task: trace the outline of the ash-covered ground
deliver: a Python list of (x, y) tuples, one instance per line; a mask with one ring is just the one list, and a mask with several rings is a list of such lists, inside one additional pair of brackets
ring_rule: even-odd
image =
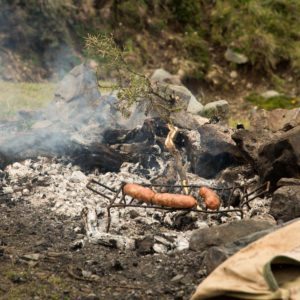
[[(219, 215), (209, 215), (192, 212), (167, 212), (156, 209), (138, 208), (112, 209), (111, 239), (135, 239), (134, 247), (129, 248), (107, 245), (100, 242), (90, 243), (86, 235), (85, 228), (81, 215), (83, 208), (95, 209), (99, 217), (99, 231), (105, 232), (107, 220), (106, 208), (108, 200), (92, 192), (85, 186), (92, 178), (116, 190), (124, 182), (150, 183), (148, 178), (135, 174), (140, 171), (136, 164), (125, 163), (118, 173), (107, 172), (101, 174), (97, 171), (85, 174), (78, 166), (67, 163), (65, 159), (39, 157), (35, 159), (30, 159), (8, 165), (1, 174), (1, 261), (2, 267), (0, 285), (0, 291), (2, 299), (45, 299), (53, 297), (72, 299), (187, 299), (206, 273), (202, 265), (203, 253), (189, 250), (189, 238), (195, 230), (240, 219), (240, 214), (236, 212)], [(268, 200), (256, 199), (251, 205), (251, 210), (244, 208), (245, 218), (249, 218), (254, 210), (259, 214), (264, 214), (268, 208)], [(189, 173), (190, 184), (217, 184), (212, 180), (207, 180)], [(102, 189), (109, 196), (113, 196), (112, 192)]]

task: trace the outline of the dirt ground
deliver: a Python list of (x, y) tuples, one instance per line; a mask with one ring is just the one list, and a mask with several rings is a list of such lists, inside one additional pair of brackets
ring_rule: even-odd
[(156, 254), (140, 255), (136, 252), (124, 252), (98, 245), (85, 244), (83, 248), (76, 249), (72, 243), (84, 234), (80, 218), (72, 218), (56, 215), (47, 206), (35, 208), (25, 201), (15, 203), (8, 199), (0, 200), (0, 299), (9, 299), (13, 300), (24, 299), (139, 299), (187, 299), (204, 277), (201, 271), (201, 253), (187, 251), (167, 256)]

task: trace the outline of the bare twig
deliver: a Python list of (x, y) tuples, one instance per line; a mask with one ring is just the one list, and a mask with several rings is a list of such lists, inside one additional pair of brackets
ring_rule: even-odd
[(174, 140), (176, 137), (178, 133), (178, 129), (177, 127), (170, 124), (168, 124), (168, 127), (170, 131), (165, 141), (165, 145), (168, 150), (173, 156), (175, 161), (175, 165), (176, 171), (177, 171), (181, 181), (182, 187), (184, 191), (185, 194), (189, 194), (189, 191), (187, 186), (188, 184), (186, 173), (186, 171), (184, 167), (182, 162), (182, 158), (178, 149), (176, 149), (174, 142)]

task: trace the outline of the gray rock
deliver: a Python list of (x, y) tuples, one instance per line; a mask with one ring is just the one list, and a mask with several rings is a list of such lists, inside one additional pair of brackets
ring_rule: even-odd
[(192, 95), (189, 102), (187, 109), (187, 112), (194, 114), (199, 114), (201, 113), (203, 109), (203, 105)]
[(230, 166), (239, 164), (242, 159), (242, 155), (240, 151), (231, 137), (233, 131), (226, 127), (215, 124), (206, 124), (200, 127), (199, 127), (197, 132), (191, 131), (187, 133), (186, 145), (188, 159), (191, 163), (191, 171), (200, 176), (206, 178), (213, 178), (221, 171)]
[(257, 131), (253, 132), (248, 130), (241, 129), (236, 131), (232, 134), (232, 138), (235, 143), (240, 150), (242, 155), (253, 165), (255, 165), (256, 160), (257, 160), (259, 148), (265, 143), (269, 141), (271, 139), (271, 135), (267, 132), (263, 132), (263, 133)]
[(85, 243), (84, 239), (83, 238), (79, 238), (81, 239), (78, 239), (74, 241), (70, 244), (69, 248), (71, 251), (75, 251), (80, 249), (84, 247)]
[(224, 247), (220, 247), (214, 246), (210, 248), (209, 248), (206, 253), (203, 259), (201, 269), (205, 267), (208, 274), (210, 273), (218, 266), (232, 255), (234, 254), (234, 250)]
[(251, 128), (255, 131), (267, 130), (273, 132), (277, 132), (280, 130), (286, 131), (299, 125), (300, 125), (300, 108), (296, 108), (291, 110), (285, 109), (275, 109), (270, 111), (262, 110), (257, 111), (252, 115), (250, 120), (251, 124)]
[(202, 263), (202, 269), (204, 266), (208, 273), (210, 273), (218, 266), (228, 258), (246, 246), (262, 237), (275, 230), (278, 227), (274, 226), (273, 227), (250, 234), (232, 243), (225, 244), (224, 246), (214, 246), (205, 251), (204, 257)]
[(256, 163), (256, 167), (261, 177), (264, 181), (270, 181), (272, 185), (275, 185), (277, 181), (281, 178), (285, 177), (300, 178), (300, 125), (294, 128), (275, 137), (260, 147)]
[(209, 119), (208, 118), (197, 115), (183, 111), (179, 112), (177, 112), (172, 114), (172, 118), (174, 125), (180, 128), (188, 129), (191, 130), (195, 129), (195, 130), (199, 128), (203, 125), (209, 123)]
[(153, 253), (154, 240), (152, 236), (147, 236), (140, 240), (136, 240), (136, 248), (138, 254), (144, 255)]
[(101, 95), (98, 86), (98, 82), (94, 70), (85, 64), (81, 64), (72, 69), (62, 80), (59, 84), (53, 100), (50, 104), (49, 107), (45, 113), (46, 118), (52, 122), (57, 120), (64, 123), (78, 124), (90, 121), (91, 115), (95, 112), (95, 108), (100, 101)]
[(213, 246), (222, 246), (231, 243), (235, 242), (250, 234), (263, 230), (270, 228), (270, 227), (275, 226), (266, 221), (259, 221), (249, 219), (251, 220), (244, 220), (236, 221), (222, 225), (214, 227), (197, 230), (192, 234), (190, 241), (190, 249), (197, 251), (203, 251)]
[(211, 102), (205, 105), (201, 114), (207, 117), (220, 116), (223, 118), (227, 119), (229, 114), (229, 105), (227, 101), (225, 100), (220, 100), (212, 102)]
[(232, 62), (238, 64), (244, 64), (248, 62), (248, 57), (243, 54), (241, 54), (232, 50), (233, 49), (228, 48), (225, 53), (225, 59), (230, 62)]
[(91, 243), (96, 244), (102, 245), (107, 247), (114, 248), (122, 250), (134, 250), (136, 246), (136, 240), (125, 236), (116, 235), (107, 233), (97, 232), (92, 236), (88, 236), (88, 239)]
[(189, 249), (189, 243), (188, 238), (182, 237), (183, 236), (178, 236), (178, 238), (176, 240), (175, 246), (177, 251), (182, 251), (188, 249)]
[(296, 126), (296, 127), (285, 132), (277, 132), (275, 135), (267, 131), (256, 132), (252, 132), (245, 130), (239, 130), (232, 135), (233, 140), (234, 140), (244, 156), (253, 166), (260, 176), (263, 181), (270, 181), (272, 187), (275, 187), (278, 180), (283, 177), (290, 178), (300, 178), (300, 126)]
[(278, 220), (287, 221), (291, 220), (295, 218), (300, 217), (300, 185), (298, 186), (283, 186), (276, 190), (273, 195), (271, 204), (270, 213), (273, 216)]
[(161, 68), (160, 69), (156, 69), (152, 75), (150, 79), (151, 81), (156, 82), (162, 82), (169, 83), (173, 84), (180, 85), (181, 83), (179, 76), (173, 75), (167, 71)]
[(90, 67), (85, 64), (80, 64), (72, 69), (63, 79), (60, 83), (55, 93), (54, 103), (60, 101), (66, 102), (82, 100), (90, 104), (91, 104), (98, 100), (100, 96), (100, 93), (98, 87), (96, 75), (94, 71)]
[(178, 104), (181, 106), (184, 111), (194, 114), (199, 114), (203, 111), (203, 106), (195, 97), (185, 86), (170, 84), (161, 84), (157, 85), (157, 92), (167, 98), (172, 95), (173, 95), (177, 96), (180, 100)]
[(154, 252), (162, 254), (166, 254), (168, 251), (168, 247), (162, 244), (158, 244), (156, 242), (153, 247)]

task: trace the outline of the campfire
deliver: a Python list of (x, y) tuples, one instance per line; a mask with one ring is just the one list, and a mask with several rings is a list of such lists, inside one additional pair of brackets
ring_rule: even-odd
[[(172, 253), (189, 248), (189, 240), (195, 230), (259, 216), (273, 218), (269, 214), (272, 196), (278, 175), (278, 170), (283, 170), (283, 175), (289, 177), (289, 171), (283, 160), (276, 166), (263, 174), (261, 159), (267, 167), (270, 163), (268, 156), (272, 154), (265, 150), (263, 141), (261, 150), (256, 152), (249, 136), (253, 134), (244, 129), (231, 129), (226, 126), (208, 119), (184, 112), (174, 114), (174, 124), (170, 125), (157, 116), (146, 116), (141, 107), (137, 106), (129, 119), (124, 119), (115, 107), (115, 99), (113, 95), (100, 95), (92, 71), (81, 66), (75, 75), (69, 74), (77, 87), (79, 81), (83, 90), (77, 90), (76, 94), (67, 99), (68, 94), (61, 87), (50, 106), (30, 121), (34, 123), (30, 130), (19, 127), (25, 115), (20, 115), (21, 121), (3, 124), (1, 128), (2, 135), (0, 143), (1, 183), (0, 200), (14, 203), (25, 200), (35, 206), (50, 205), (52, 211), (63, 215), (81, 217), (87, 237), (77, 243), (88, 241), (106, 246), (143, 252)], [(149, 251), (141, 250), (142, 241), (151, 234), (155, 239)], [(281, 145), (285, 141), (293, 146), (294, 140), (288, 137), (297, 127), (278, 136)], [(269, 150), (275, 153), (277, 148), (268, 146)], [(86, 77), (94, 79), (86, 81)]]

